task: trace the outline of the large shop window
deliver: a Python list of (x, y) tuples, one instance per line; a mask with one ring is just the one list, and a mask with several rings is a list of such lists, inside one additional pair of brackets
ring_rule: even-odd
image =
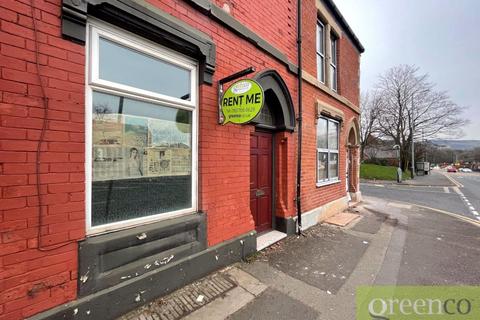
[(339, 122), (323, 117), (319, 117), (317, 125), (317, 185), (338, 181), (338, 175), (339, 171), (338, 167), (339, 161)]
[(194, 61), (137, 37), (103, 25), (89, 24), (88, 88), (87, 93), (87, 161), (88, 229), (91, 234), (127, 227), (195, 211), (196, 205), (197, 123), (196, 119), (197, 95), (197, 67)]

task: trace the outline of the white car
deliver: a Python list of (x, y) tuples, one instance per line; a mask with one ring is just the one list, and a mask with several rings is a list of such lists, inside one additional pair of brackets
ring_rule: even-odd
[(466, 173), (470, 173), (473, 171), (469, 168), (460, 168), (459, 171), (462, 172)]

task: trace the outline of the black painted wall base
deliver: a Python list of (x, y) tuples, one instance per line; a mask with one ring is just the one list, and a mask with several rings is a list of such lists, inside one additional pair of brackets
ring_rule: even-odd
[(229, 241), (224, 242), (160, 268), (117, 285), (55, 308), (34, 316), (28, 319), (34, 320), (47, 319), (51, 320), (80, 319), (100, 319), (105, 320), (114, 319), (146, 303), (171, 292), (218, 269), (239, 261), (256, 251), (256, 232), (252, 231)]
[(292, 235), (296, 233), (296, 221), (294, 218), (290, 217), (286, 218), (282, 217), (275, 217), (276, 225), (276, 229), (281, 232), (285, 233), (288, 235)]

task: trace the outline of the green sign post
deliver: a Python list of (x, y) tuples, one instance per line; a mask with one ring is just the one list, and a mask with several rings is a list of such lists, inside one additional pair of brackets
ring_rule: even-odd
[(262, 108), (264, 101), (264, 93), (262, 88), (255, 80), (245, 79), (236, 82), (229, 87), (225, 92), (221, 100), (221, 109), (224, 116), (224, 120), (222, 124), (224, 125), (230, 122), (236, 124), (242, 124), (247, 123), (256, 117)]

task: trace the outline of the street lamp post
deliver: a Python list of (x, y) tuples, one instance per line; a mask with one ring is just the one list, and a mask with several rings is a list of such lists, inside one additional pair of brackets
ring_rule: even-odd
[(414, 125), (414, 106), (413, 95), (412, 98), (412, 107), (410, 120), (411, 140), (411, 179), (414, 179), (415, 165), (415, 158), (414, 139), (415, 128)]
[(398, 145), (394, 145), (393, 147), (394, 151), (395, 149), (397, 154), (398, 160), (397, 177), (397, 183), (401, 183), (402, 181), (402, 172), (401, 163), (400, 150), (400, 146)]

